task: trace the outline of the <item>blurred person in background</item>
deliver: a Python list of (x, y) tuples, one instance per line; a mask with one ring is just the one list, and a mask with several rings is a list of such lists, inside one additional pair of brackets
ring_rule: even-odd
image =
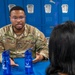
[(48, 68), (46, 72), (47, 75), (75, 75), (75, 24), (71, 21), (66, 21), (66, 22), (55, 27), (52, 32), (49, 40), (49, 59), (51, 63)]

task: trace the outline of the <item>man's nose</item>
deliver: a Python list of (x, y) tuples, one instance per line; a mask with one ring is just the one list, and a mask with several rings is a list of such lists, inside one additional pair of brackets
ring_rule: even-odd
[(22, 20), (19, 18), (17, 18), (18, 23), (20, 21)]

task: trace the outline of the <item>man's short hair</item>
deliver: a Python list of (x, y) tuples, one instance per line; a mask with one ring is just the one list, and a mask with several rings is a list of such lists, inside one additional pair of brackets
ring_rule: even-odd
[(10, 11), (10, 15), (12, 11), (15, 10), (21, 10), (25, 12), (25, 11), (22, 7), (18, 6), (15, 6), (11, 8)]

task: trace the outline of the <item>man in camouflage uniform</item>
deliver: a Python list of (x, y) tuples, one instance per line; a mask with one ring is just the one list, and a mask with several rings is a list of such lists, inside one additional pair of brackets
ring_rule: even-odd
[(34, 60), (33, 61), (34, 63), (42, 60), (45, 58), (46, 59), (48, 59), (48, 53), (47, 42), (45, 37), (43, 33), (41, 32), (36, 28), (27, 24), (25, 24), (26, 15), (25, 14), (24, 9), (18, 6), (13, 7), (10, 11), (10, 20), (12, 24), (10, 24), (0, 29), (0, 60), (1, 58), (1, 54), (3, 51), (4, 50), (10, 50), (10, 56), (11, 65), (15, 65), (17, 66), (17, 64), (15, 64), (15, 63), (11, 58), (24, 57), (24, 53), (28, 48), (32, 48), (33, 54), (33, 56), (36, 56)]

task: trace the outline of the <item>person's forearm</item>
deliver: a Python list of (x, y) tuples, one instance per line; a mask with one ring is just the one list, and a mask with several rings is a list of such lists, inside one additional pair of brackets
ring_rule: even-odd
[(43, 59), (48, 59), (49, 57), (48, 51), (46, 50), (41, 50), (40, 54), (45, 58)]

